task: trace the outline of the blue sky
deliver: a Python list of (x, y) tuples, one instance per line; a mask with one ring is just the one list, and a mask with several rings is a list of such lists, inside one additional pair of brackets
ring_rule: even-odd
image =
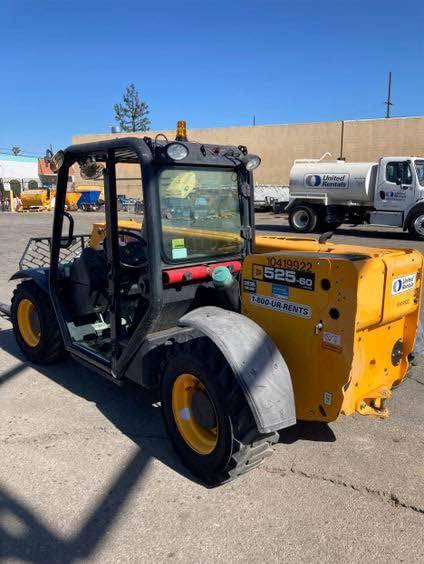
[(254, 114), (258, 124), (383, 117), (388, 70), (393, 72), (393, 116), (424, 115), (424, 1), (338, 0), (216, 0), (212, 1), (164, 0), (160, 2), (93, 0), (0, 0), (1, 35), (0, 148), (19, 145), (27, 152), (42, 152), (51, 143), (55, 149), (68, 145), (73, 134), (104, 132), (113, 121), (113, 104), (119, 101), (126, 84), (134, 82), (150, 108), (153, 129), (173, 128), (177, 119), (186, 119), (190, 127), (250, 125)]

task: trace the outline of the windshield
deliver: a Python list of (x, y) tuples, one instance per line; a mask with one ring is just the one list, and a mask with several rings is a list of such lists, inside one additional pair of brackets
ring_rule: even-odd
[(163, 249), (167, 260), (174, 261), (241, 253), (243, 247), (243, 241), (240, 235), (241, 225), (237, 173), (231, 170), (209, 169), (173, 169), (164, 169), (159, 176), (159, 188), (162, 224)]
[(424, 186), (424, 160), (416, 160), (415, 163), (416, 170), (417, 174), (418, 180), (421, 186)]

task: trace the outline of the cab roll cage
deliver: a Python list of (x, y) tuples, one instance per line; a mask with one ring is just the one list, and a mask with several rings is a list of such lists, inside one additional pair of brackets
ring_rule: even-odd
[[(105, 374), (110, 374), (114, 380), (120, 380), (125, 370), (140, 347), (146, 335), (152, 331), (161, 311), (163, 294), (161, 264), (160, 204), (154, 180), (153, 156), (146, 142), (138, 138), (125, 138), (71, 146), (64, 150), (64, 162), (58, 173), (57, 188), (53, 223), (49, 281), (50, 294), (66, 348), (74, 355), (87, 362)], [(110, 308), (112, 355), (111, 361), (92, 351), (72, 341), (63, 314), (58, 295), (59, 289), (59, 258), (69, 166), (89, 155), (106, 161), (106, 168), (104, 172), (106, 228), (107, 246), (108, 288), (111, 299)], [(147, 244), (149, 303), (142, 320), (136, 328), (124, 350), (120, 346), (121, 319), (120, 312), (119, 287), (117, 276), (119, 265), (118, 226), (116, 196), (116, 181), (115, 166), (117, 162), (140, 163), (144, 201), (149, 203), (145, 208), (144, 236)]]

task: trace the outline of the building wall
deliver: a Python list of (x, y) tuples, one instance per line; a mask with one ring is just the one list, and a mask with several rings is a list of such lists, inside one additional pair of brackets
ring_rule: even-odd
[[(189, 139), (207, 143), (246, 145), (250, 152), (260, 154), (263, 163), (255, 172), (255, 182), (261, 184), (272, 184), (283, 185), (288, 183), (290, 168), (296, 158), (318, 158), (329, 151), (335, 159), (340, 156), (342, 127), (342, 122), (319, 122), (315, 123), (199, 129), (188, 129)], [(424, 155), (424, 116), (414, 118), (402, 118), (344, 121), (343, 156), (349, 161), (373, 161), (382, 156), (395, 155)], [(118, 171), (120, 193), (127, 187), (129, 196), (138, 195), (138, 182), (128, 180), (138, 174), (136, 167), (127, 165)], [(78, 143), (109, 139), (113, 137), (156, 135), (157, 131), (143, 133), (125, 134), (78, 135), (73, 137), (73, 143)], [(174, 139), (175, 131), (163, 131), (169, 139)], [(76, 173), (76, 184), (84, 183)]]
[(18, 180), (25, 189), (31, 179), (41, 183), (38, 174), (38, 159), (35, 157), (17, 156), (4, 153), (0, 153), (0, 179), (2, 179), (5, 190), (9, 190), (9, 182), (14, 179)]

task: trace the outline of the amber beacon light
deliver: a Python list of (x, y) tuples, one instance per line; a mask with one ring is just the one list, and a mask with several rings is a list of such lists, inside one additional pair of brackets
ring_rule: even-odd
[(186, 121), (180, 119), (177, 123), (176, 137), (175, 140), (178, 141), (187, 141), (187, 130)]

